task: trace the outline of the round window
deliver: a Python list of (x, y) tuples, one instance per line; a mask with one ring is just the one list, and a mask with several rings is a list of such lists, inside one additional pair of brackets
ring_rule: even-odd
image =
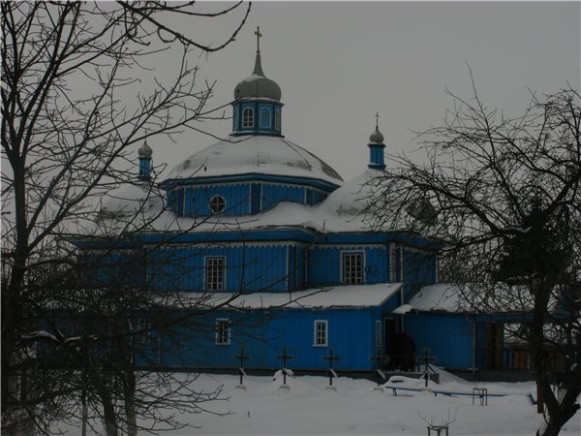
[(209, 204), (211, 212), (215, 214), (223, 212), (225, 208), (226, 203), (223, 197), (219, 195), (214, 195), (210, 200)]

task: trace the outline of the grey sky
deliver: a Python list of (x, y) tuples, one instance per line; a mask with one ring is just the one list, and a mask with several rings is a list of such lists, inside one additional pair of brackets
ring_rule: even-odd
[[(214, 107), (232, 100), (235, 84), (252, 73), (256, 46), (255, 29), (258, 24), (263, 34), (261, 46), (264, 73), (282, 87), (283, 115), (283, 134), (292, 141), (308, 149), (330, 164), (348, 181), (365, 169), (368, 159), (367, 140), (374, 127), (376, 111), (380, 113), (380, 130), (384, 133), (387, 153), (410, 152), (417, 148), (412, 130), (419, 131), (440, 123), (451, 101), (444, 93), (445, 87), (464, 97), (470, 97), (471, 87), (466, 61), (472, 69), (480, 95), (488, 106), (502, 108), (505, 115), (518, 115), (530, 100), (529, 88), (540, 93), (552, 93), (569, 84), (580, 89), (580, 2), (259, 2), (254, 4), (250, 18), (235, 43), (223, 51), (204, 57), (192, 56), (191, 64), (198, 64), (204, 77), (218, 79)], [(189, 132), (178, 138), (178, 144), (164, 143), (152, 144), (155, 164), (166, 162), (170, 168), (193, 153), (215, 142), (212, 138)], [(227, 19), (194, 29), (207, 40), (229, 28)], [(231, 132), (229, 120), (208, 127), (215, 135), (224, 136)], [(175, 23), (188, 31), (189, 23)]]

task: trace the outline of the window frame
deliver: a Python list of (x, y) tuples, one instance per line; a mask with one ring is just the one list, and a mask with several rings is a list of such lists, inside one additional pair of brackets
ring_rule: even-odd
[(280, 107), (276, 107), (274, 113), (274, 129), (278, 131), (282, 130), (281, 129), (281, 111)]
[(230, 319), (226, 318), (216, 318), (215, 345), (227, 346), (231, 344), (231, 323)]
[[(314, 321), (313, 326), (313, 347), (328, 347), (329, 341), (329, 337), (328, 320), (323, 320), (319, 319)], [(323, 326), (323, 336), (319, 335), (320, 330), (318, 326)], [(320, 339), (324, 339), (321, 342)]]
[[(217, 194), (212, 196), (208, 202), (208, 204), (210, 211), (213, 215), (217, 215), (218, 214), (223, 213), (226, 208), (226, 203), (227, 205), (225, 198), (221, 195)], [(219, 210), (215, 209), (215, 202), (220, 202), (218, 203), (222, 206)]]
[(242, 117), (241, 124), (242, 128), (253, 128), (255, 125), (255, 119), (254, 108), (250, 107), (245, 107), (242, 111)]
[[(341, 252), (341, 283), (345, 285), (359, 285), (365, 283), (365, 252), (362, 250), (347, 250)], [(354, 269), (352, 265), (347, 266), (348, 259), (356, 256), (360, 258), (359, 266), (358, 271)]]
[[(205, 274), (204, 275), (204, 287), (205, 291), (212, 292), (219, 292), (225, 290), (225, 276), (226, 260), (225, 256), (206, 256), (204, 259)], [(210, 265), (210, 262), (220, 260), (221, 264), (220, 266), (221, 270), (219, 276), (215, 272), (211, 274), (210, 266), (214, 269), (215, 265)], [(215, 287), (210, 284), (214, 283), (213, 276), (217, 277), (215, 281), (217, 283), (221, 283), (221, 287)]]

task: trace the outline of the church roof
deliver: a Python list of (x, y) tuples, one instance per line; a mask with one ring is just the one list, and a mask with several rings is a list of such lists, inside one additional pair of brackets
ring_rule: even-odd
[(342, 178), (331, 166), (310, 152), (296, 144), (282, 137), (270, 136), (249, 135), (236, 137), (216, 143), (192, 155), (172, 169), (168, 176), (168, 180), (252, 174), (259, 174), (310, 178), (332, 183), (337, 185), (342, 183)]
[(116, 216), (123, 215), (132, 215), (138, 212), (147, 212), (153, 209), (160, 210), (163, 206), (163, 200), (157, 190), (148, 183), (136, 181), (136, 182), (124, 184), (117, 188), (110, 191), (104, 195), (101, 209), (101, 213), (107, 215), (107, 214)]

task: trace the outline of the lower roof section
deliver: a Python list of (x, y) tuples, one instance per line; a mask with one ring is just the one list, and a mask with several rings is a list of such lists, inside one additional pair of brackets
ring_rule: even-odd
[[(324, 287), (292, 292), (260, 292), (242, 295), (238, 295), (230, 293), (214, 293), (209, 299), (205, 293), (204, 305), (235, 309), (302, 309), (315, 310), (344, 308), (380, 307), (392, 297), (398, 294), (402, 286), (402, 283), (382, 283), (370, 285), (348, 285)], [(188, 296), (194, 300), (200, 298), (194, 292)], [(183, 297), (185, 301), (189, 297)]]

